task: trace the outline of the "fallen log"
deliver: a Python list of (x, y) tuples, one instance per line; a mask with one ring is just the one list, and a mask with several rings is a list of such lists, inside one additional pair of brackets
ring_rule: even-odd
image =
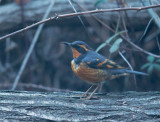
[(83, 93), (79, 92), (70, 91), (66, 92), (39, 92), (5, 91), (0, 91), (0, 121), (4, 120), (13, 121), (13, 120), (20, 121), (38, 121), (43, 120), (66, 121), (121, 121), (160, 121), (160, 92), (131, 92), (115, 93), (99, 94), (95, 94), (100, 98), (89, 100), (80, 100), (77, 96)]

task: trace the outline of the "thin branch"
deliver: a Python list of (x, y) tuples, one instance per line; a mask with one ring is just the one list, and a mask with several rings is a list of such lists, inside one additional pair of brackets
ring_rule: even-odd
[(63, 18), (68, 17), (76, 16), (80, 15), (93, 14), (97, 13), (112, 12), (119, 11), (134, 10), (138, 10), (138, 11), (146, 9), (160, 7), (160, 4), (156, 5), (152, 5), (143, 7), (134, 7), (130, 8), (132, 7), (128, 8), (129, 7), (125, 8), (121, 8), (107, 9), (99, 9), (88, 11), (73, 13), (66, 14), (60, 15), (56, 15), (52, 17), (46, 19), (38, 22), (29, 26), (27, 26), (27, 27), (14, 32), (4, 36), (0, 38), (0, 40), (2, 40), (9, 37), (25, 31), (29, 29), (39, 25), (55, 19)]
[(158, 37), (157, 35), (156, 42), (157, 40), (157, 45), (159, 49), (160, 52), (160, 44), (158, 38)]
[(142, 39), (143, 39), (147, 32), (149, 27), (150, 26), (153, 19), (154, 18), (151, 18), (146, 27), (144, 32), (143, 33), (143, 34), (139, 40), (138, 43), (140, 43)]
[(156, 37), (160, 34), (160, 29), (157, 30), (153, 32), (151, 32), (153, 33), (147, 36), (149, 37), (145, 37), (147, 38), (143, 41), (147, 42), (150, 41)]
[[(23, 61), (17, 76), (16, 76), (13, 86), (11, 90), (15, 90), (15, 89), (17, 85), (24, 70), (24, 68), (25, 68), (31, 54), (37, 41), (41, 31), (44, 25), (45, 24), (43, 24), (39, 26), (34, 37), (29, 49), (26, 55), (26, 56)], [(54, 0), (51, 0), (51, 3), (48, 8), (44, 15), (43, 20), (47, 18), (55, 2), (55, 1), (56, 0), (52, 1)]]
[[(150, 15), (154, 20), (159, 29), (160, 29), (160, 18), (156, 12), (152, 9), (149, 9), (147, 10)], [(145, 5), (150, 5), (149, 1), (146, 1), (142, 0), (142, 4)]]
[[(78, 13), (74, 6), (73, 5), (71, 1), (72, 0), (68, 0), (69, 3), (73, 9), (75, 13)], [(85, 25), (80, 16), (78, 14), (78, 18), (82, 24), (85, 30), (87, 30)]]
[[(90, 36), (84, 23), (82, 20), (81, 16), (79, 15), (77, 16), (81, 23), (87, 33), (87, 35), (90, 39)], [(72, 0), (68, 0), (68, 1), (75, 13), (78, 13), (75, 7), (74, 7), (72, 2), (70, 1)]]
[[(59, 89), (45, 86), (33, 84), (28, 83), (30, 84), (26, 83), (20, 83), (16, 86), (24, 88), (32, 88), (37, 90), (40, 89), (38, 90), (43, 90), (51, 92), (52, 91), (57, 92), (61, 91), (65, 92), (70, 90)], [(4, 83), (6, 84), (0, 84), (0, 89), (4, 88), (3, 89), (6, 87), (10, 87), (13, 85), (9, 83)]]
[(92, 15), (96, 20), (109, 30), (115, 33), (115, 31), (109, 26), (97, 17)]
[(141, 48), (135, 44), (129, 39), (128, 39), (124, 36), (121, 34), (120, 35), (121, 37), (130, 44), (137, 49), (144, 53), (157, 58), (160, 58), (160, 55), (157, 55), (149, 52)]
[[(126, 37), (129, 38), (127, 29), (126, 25), (123, 14), (121, 11), (119, 12), (120, 16), (123, 26), (123, 27), (126, 32), (124, 33), (126, 33)], [(118, 1), (119, 0), (116, 0), (118, 7), (120, 7), (120, 5)], [(121, 7), (121, 8), (125, 8), (123, 7), (125, 6)], [(125, 3), (120, 3), (123, 4)], [(121, 0), (121, 2), (122, 2), (122, 1)]]
[[(128, 61), (120, 51), (118, 51), (119, 54), (128, 65), (132, 71), (134, 71), (131, 65)], [(134, 73), (134, 76), (135, 86), (137, 90), (137, 83), (136, 78)]]
[[(144, 53), (155, 57), (160, 58), (160, 55), (156, 55), (145, 50), (144, 50), (133, 43), (132, 43), (130, 39), (126, 38), (125, 39), (125, 35), (124, 37), (121, 33), (119, 36), (129, 43), (134, 47), (140, 51)], [(95, 16), (91, 14), (92, 18), (93, 17), (100, 23), (105, 27), (114, 33), (115, 33), (115, 31), (105, 23), (101, 20)], [(79, 6), (82, 8), (80, 5)], [(126, 49), (127, 49), (127, 48), (126, 47)]]
[[(129, 37), (126, 25), (123, 14), (120, 10), (119, 14), (120, 12), (120, 16), (122, 20), (123, 27), (126, 32), (126, 36), (129, 40), (131, 38)], [(128, 65), (133, 72), (133, 68), (129, 62), (125, 57), (119, 50), (118, 52), (119, 54)], [(133, 77), (134, 75), (134, 79), (136, 90), (137, 88), (137, 83), (136, 78), (134, 73)], [(117, 3), (118, 5), (118, 0)], [(124, 7), (124, 6), (123, 5), (123, 7)], [(127, 16), (127, 13), (126, 14)]]
[[(132, 41), (121, 34), (119, 36), (129, 43), (134, 47), (140, 51), (144, 53), (155, 57), (160, 58), (160, 55), (157, 55), (149, 52), (141, 48), (133, 43)], [(104, 26), (110, 30), (111, 31), (115, 33), (116, 32), (102, 21), (96, 17), (94, 15), (94, 18)]]
[[(140, 51), (144, 53), (152, 56), (158, 58), (160, 58), (160, 55), (157, 55), (149, 52), (141, 48), (135, 44), (129, 39), (124, 36), (125, 35), (120, 34), (119, 36), (122, 38), (134, 47)], [(111, 31), (115, 33), (116, 32), (102, 21), (100, 19), (96, 18), (95, 17), (96, 20), (100, 22), (100, 23)]]
[[(95, 29), (94, 29), (97, 35), (99, 36), (100, 40), (103, 38), (102, 35), (99, 30), (100, 30), (100, 26), (99, 26), (98, 22), (95, 22), (97, 21), (91, 18), (86, 17), (88, 16), (84, 16), (88, 23), (94, 28), (97, 28)], [(74, 2), (78, 7), (82, 9), (82, 11), (89, 11), (81, 5), (76, 1), (74, 1), (72, 0), (72, 4)], [(89, 30), (86, 30), (88, 35), (89, 35), (90, 40), (95, 40), (92, 36), (91, 37), (88, 31)], [(90, 14), (91, 17), (96, 17), (94, 15)]]

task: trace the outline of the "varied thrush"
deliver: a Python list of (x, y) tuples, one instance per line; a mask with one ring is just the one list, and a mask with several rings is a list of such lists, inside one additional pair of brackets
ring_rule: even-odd
[[(117, 78), (121, 76), (129, 75), (130, 74), (147, 75), (146, 73), (136, 71), (132, 71), (125, 68), (108, 59), (101, 55), (96, 52), (84, 42), (82, 41), (75, 41), (71, 43), (65, 42), (63, 43), (71, 47), (73, 55), (73, 59), (71, 62), (71, 67), (74, 73), (81, 79), (93, 85), (82, 95), (81, 99), (88, 99), (92, 98), (94, 94), (98, 89), (100, 86), (101, 81), (110, 80)], [(88, 95), (88, 93), (92, 88), (95, 84), (97, 86), (94, 90), (89, 97), (83, 98)]]

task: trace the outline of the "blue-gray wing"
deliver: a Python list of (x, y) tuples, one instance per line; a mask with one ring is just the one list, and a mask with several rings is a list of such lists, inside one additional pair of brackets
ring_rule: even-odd
[(99, 69), (107, 69), (105, 70), (110, 69), (125, 69), (114, 62), (97, 53), (93, 51), (92, 52), (88, 52), (87, 56), (85, 56), (85, 59), (84, 57), (83, 62), (85, 62), (89, 67)]

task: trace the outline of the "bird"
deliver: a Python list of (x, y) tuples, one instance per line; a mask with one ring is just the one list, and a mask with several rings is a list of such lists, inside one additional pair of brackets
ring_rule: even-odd
[[(123, 76), (133, 74), (143, 75), (147, 75), (149, 74), (137, 71), (133, 71), (123, 67), (119, 65), (115, 62), (107, 58), (96, 52), (88, 45), (85, 42), (81, 41), (75, 41), (71, 43), (67, 42), (63, 42), (64, 44), (69, 46), (71, 48), (73, 55), (73, 59), (71, 62), (71, 67), (76, 76), (90, 84), (91, 84), (91, 87), (79, 98), (82, 99), (88, 100), (92, 98), (93, 98), (94, 93), (99, 89), (100, 85), (103, 81), (110, 80)], [(89, 92), (95, 85), (96, 87), (91, 94), (87, 97), (87, 96)]]

